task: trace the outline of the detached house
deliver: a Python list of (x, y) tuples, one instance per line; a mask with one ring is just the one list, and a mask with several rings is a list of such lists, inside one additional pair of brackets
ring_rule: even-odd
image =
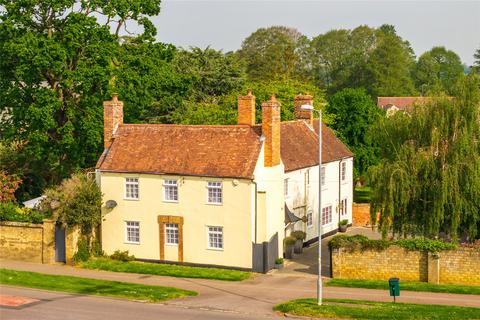
[[(309, 229), (309, 220), (292, 222), (287, 217), (297, 220), (312, 211), (310, 221), (316, 220), (314, 193), (316, 189), (314, 171), (319, 159), (314, 159), (313, 153), (318, 153), (318, 138), (314, 130), (315, 124), (311, 118), (281, 123), (280, 118), (280, 105), (273, 97), (262, 105), (262, 125), (255, 125), (255, 98), (250, 91), (246, 96), (238, 98), (238, 125), (123, 124), (123, 104), (115, 95), (111, 101), (104, 102), (104, 139), (105, 149), (97, 164), (97, 180), (104, 195), (105, 206), (102, 213), (102, 247), (109, 254), (116, 250), (128, 250), (136, 259), (241, 268), (262, 272), (273, 268), (274, 259), (282, 255), (286, 228), (307, 228), (310, 238), (314, 238), (316, 228)], [(345, 169), (345, 177), (351, 180), (351, 153), (343, 146), (341, 157), (332, 150), (335, 166), (325, 167), (326, 183), (337, 175), (336, 166), (343, 161), (349, 165)], [(327, 157), (329, 148), (335, 149), (342, 143), (324, 126), (324, 152)], [(309, 189), (300, 190), (297, 185), (307, 170), (312, 170)], [(334, 198), (325, 212), (326, 217), (332, 216), (338, 206)], [(309, 191), (302, 199), (305, 210), (299, 209), (295, 194)], [(325, 134), (336, 141), (331, 147)], [(288, 210), (288, 200), (293, 204)]]

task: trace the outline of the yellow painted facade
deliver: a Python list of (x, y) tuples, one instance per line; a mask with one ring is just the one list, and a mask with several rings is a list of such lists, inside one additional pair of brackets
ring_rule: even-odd
[[(101, 188), (104, 195), (104, 201), (114, 200), (118, 203), (114, 209), (104, 209), (102, 225), (102, 243), (104, 251), (109, 254), (116, 250), (127, 250), (137, 258), (145, 259), (160, 260), (160, 227), (157, 217), (161, 215), (176, 216), (184, 217), (183, 232), (183, 262), (252, 268), (252, 241), (251, 210), (253, 205), (251, 196), (253, 185), (252, 181), (243, 179), (229, 179), (183, 176), (171, 176), (147, 174), (115, 173), (101, 172), (100, 177)], [(222, 181), (223, 201), (221, 205), (207, 204), (207, 181)], [(219, 226), (223, 228), (223, 236), (224, 246), (223, 250), (213, 249), (208, 249), (208, 226)], [(178, 179), (178, 202), (164, 202), (164, 179)], [(125, 200), (125, 177), (135, 177), (139, 179), (139, 200)], [(140, 226), (140, 244), (126, 243), (126, 221), (138, 221)], [(178, 246), (165, 244), (165, 260), (177, 261), (178, 255)]]

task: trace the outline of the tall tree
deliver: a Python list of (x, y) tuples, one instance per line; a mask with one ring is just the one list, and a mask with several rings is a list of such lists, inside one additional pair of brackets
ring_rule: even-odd
[(382, 110), (376, 105), (364, 89), (343, 89), (329, 98), (326, 110), (333, 118), (333, 122), (331, 126), (339, 136), (343, 142), (347, 144), (354, 154), (355, 160), (355, 176), (364, 175), (370, 166), (377, 163), (378, 159), (377, 147), (371, 138), (373, 128), (380, 119), (383, 114)]
[(420, 56), (414, 70), (414, 77), (417, 88), (424, 95), (430, 92), (445, 92), (448, 94), (452, 94), (456, 83), (463, 74), (464, 69), (461, 61), (458, 55), (454, 52), (443, 47), (435, 47)]
[(379, 224), (383, 234), (392, 231), (399, 236), (418, 235), (433, 238), (443, 233), (455, 240), (465, 236), (471, 241), (480, 235), (480, 94), (478, 77), (473, 75), (461, 80), (461, 85), (457, 88), (455, 98), (439, 98), (424, 106), (418, 106), (411, 115), (397, 114), (380, 123), (376, 135), (383, 152), (384, 159), (369, 171), (370, 184), (372, 188), (371, 203), (371, 213), (381, 212)]
[(300, 50), (304, 50), (308, 42), (307, 38), (295, 29), (282, 26), (274, 26), (267, 28), (261, 28), (253, 33), (243, 41), (241, 48), (238, 52), (239, 56), (245, 61), (249, 78), (253, 80), (279, 80), (292, 78), (297, 73), (296, 68), (304, 55)]
[(36, 195), (47, 185), (58, 182), (77, 168), (93, 165), (98, 157), (102, 138), (102, 100), (108, 97), (109, 83), (113, 74), (113, 59), (119, 48), (118, 35), (132, 22), (143, 25), (144, 29), (143, 39), (151, 39), (156, 31), (147, 16), (159, 14), (161, 0), (107, 1), (77, 1), (73, 0), (53, 1), (34, 0), (30, 1), (0, 0), (0, 55), (0, 113), (4, 114), (1, 127), (1, 137), (8, 142), (19, 141), (21, 146), (17, 155), (17, 168), (24, 181), (19, 190), (23, 198)]

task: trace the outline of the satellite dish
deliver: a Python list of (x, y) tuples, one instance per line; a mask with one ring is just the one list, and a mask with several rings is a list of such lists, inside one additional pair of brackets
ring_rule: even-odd
[(114, 200), (108, 200), (105, 205), (106, 205), (106, 208), (111, 209), (112, 209), (117, 206), (117, 202)]

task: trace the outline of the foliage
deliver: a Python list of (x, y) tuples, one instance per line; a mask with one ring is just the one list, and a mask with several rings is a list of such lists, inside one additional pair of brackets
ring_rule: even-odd
[(90, 255), (89, 240), (84, 237), (82, 237), (78, 240), (77, 245), (77, 251), (74, 255), (73, 257), (73, 261), (77, 264), (81, 262), (86, 261), (90, 258), (91, 254)]
[(454, 52), (443, 47), (435, 47), (420, 56), (414, 70), (414, 77), (417, 89), (423, 94), (430, 92), (444, 92), (448, 94), (453, 94), (455, 85), (462, 76), (463, 74), (463, 65), (458, 55)]
[(70, 178), (65, 180), (58, 186), (45, 191), (46, 198), (42, 201), (41, 208), (45, 211), (53, 210), (57, 220), (63, 224), (69, 226), (80, 226), (83, 235), (87, 235), (91, 234), (94, 228), (100, 224), (101, 220), (101, 213), (102, 195), (100, 190), (94, 179), (88, 177), (82, 174), (75, 174)]
[(479, 75), (480, 73), (480, 47), (479, 50), (478, 48), (474, 54), (474, 62), (473, 66), (475, 70), (476, 70)]
[(58, 275), (50, 275), (33, 272), (19, 271), (4, 269), (0, 269), (0, 284), (5, 285), (33, 288), (46, 290), (102, 296), (119, 297), (134, 300), (145, 300), (151, 302), (156, 302), (188, 296), (193, 296), (197, 294), (196, 292), (170, 287), (153, 286), (123, 282), (102, 280)]
[(275, 259), (275, 264), (283, 264), (284, 263), (284, 259), (280, 257), (279, 257)]
[(354, 154), (355, 160), (354, 176), (364, 175), (369, 167), (378, 162), (378, 147), (375, 142), (371, 137), (374, 133), (372, 129), (384, 114), (376, 105), (363, 89), (343, 89), (330, 97), (326, 110), (333, 118), (333, 122), (330, 127), (335, 130), (341, 140), (351, 149)]
[(3, 114), (0, 134), (5, 142), (20, 142), (20, 147), (15, 155), (16, 171), (9, 171), (20, 176), (24, 180), (20, 190), (20, 200), (39, 195), (45, 187), (56, 184), (79, 168), (91, 166), (97, 161), (102, 145), (102, 101), (107, 97), (114, 71), (115, 58), (119, 49), (118, 35), (131, 23), (143, 25), (144, 33), (139, 37), (147, 42), (156, 32), (148, 17), (159, 13), (161, 0), (105, 1), (81, 1), (77, 0), (51, 1), (34, 0), (30, 1), (0, 0), (0, 57), (0, 114)]
[(12, 202), (0, 202), (0, 221), (25, 222), (31, 223), (38, 224), (42, 223), (43, 219), (48, 218), (48, 215), (47, 215), (34, 209), (20, 207), (16, 204)]
[(295, 245), (297, 239), (295, 237), (291, 236), (288, 236), (284, 238), (284, 245), (287, 246), (291, 246)]
[(371, 188), (369, 187), (355, 187), (354, 192), (354, 202), (357, 203), (368, 203), (370, 202), (370, 198)]
[(192, 83), (192, 95), (190, 99), (194, 101), (200, 101), (213, 102), (219, 97), (241, 89), (245, 83), (246, 76), (245, 69), (235, 54), (229, 53), (225, 54), (221, 51), (215, 50), (209, 47), (203, 50), (197, 47), (188, 50), (182, 50), (178, 52), (173, 60), (173, 67), (179, 73), (187, 74)]
[(318, 318), (333, 318), (338, 319), (342, 318), (365, 320), (373, 320), (377, 319), (392, 320), (414, 320), (418, 319), (427, 320), (442, 320), (473, 319), (478, 318), (478, 308), (441, 305), (415, 304), (405, 303), (376, 302), (360, 300), (340, 299), (324, 299), (324, 304), (318, 306), (317, 299), (302, 299), (292, 300), (275, 306), (274, 310), (298, 316)]
[(349, 236), (349, 235), (340, 234), (335, 236), (330, 240), (329, 245), (332, 248), (344, 248), (348, 250), (366, 250), (368, 249), (383, 250), (393, 245), (399, 246), (412, 251), (426, 251), (434, 253), (444, 250), (450, 250), (456, 248), (455, 243), (448, 243), (437, 240), (434, 240), (422, 238), (391, 240), (374, 240), (362, 235)]
[(348, 219), (344, 219), (340, 221), (339, 224), (340, 226), (344, 226), (348, 225)]
[(126, 262), (135, 260), (135, 258), (133, 255), (129, 255), (129, 254), (128, 250), (124, 251), (117, 250), (112, 254), (110, 255), (110, 259), (119, 261)]
[(306, 233), (300, 230), (296, 230), (296, 231), (291, 232), (290, 236), (296, 239), (297, 240), (304, 240), (306, 237)]
[(379, 226), (384, 236), (391, 230), (396, 235), (421, 235), (432, 239), (443, 234), (452, 239), (467, 238), (472, 241), (477, 237), (480, 223), (480, 144), (480, 94), (478, 78), (472, 75), (462, 81), (462, 85), (458, 87), (455, 99), (439, 98), (424, 106), (415, 108), (411, 115), (397, 114), (393, 117), (382, 119), (376, 131), (383, 158), (377, 166), (371, 167), (368, 174), (372, 188), (371, 199), (371, 208), (372, 220), (375, 213), (380, 212)]
[(295, 69), (302, 66), (302, 52), (308, 44), (308, 39), (295, 29), (282, 26), (274, 26), (267, 28), (260, 28), (245, 39), (242, 44), (241, 48), (238, 52), (239, 57), (245, 62), (249, 79), (254, 80), (279, 80), (292, 79), (298, 71)]
[(0, 203), (2, 202), (13, 201), (15, 200), (15, 196), (14, 194), (21, 182), (21, 178), (20, 180), (16, 175), (11, 175), (6, 172), (7, 171), (0, 170)]
[(221, 280), (234, 281), (239, 281), (247, 279), (251, 276), (251, 273), (243, 271), (215, 268), (194, 267), (170, 264), (166, 264), (139, 262), (135, 261), (125, 262), (114, 260), (107, 258), (97, 258), (81, 263), (80, 267), (87, 269), (92, 269), (109, 271), (156, 275), (176, 277), (187, 278), (197, 278)]
[[(410, 291), (433, 292), (459, 294), (480, 294), (480, 286), (447, 284), (435, 284), (424, 282), (405, 281), (401, 281), (401, 291)], [(388, 281), (380, 280), (347, 279), (333, 278), (326, 283), (326, 286), (360, 288), (375, 289), (388, 290), (389, 288)]]
[(97, 257), (101, 257), (105, 256), (105, 254), (103, 250), (102, 251), (101, 243), (99, 240), (93, 239), (95, 240), (91, 241), (90, 248), (90, 252), (92, 256)]

